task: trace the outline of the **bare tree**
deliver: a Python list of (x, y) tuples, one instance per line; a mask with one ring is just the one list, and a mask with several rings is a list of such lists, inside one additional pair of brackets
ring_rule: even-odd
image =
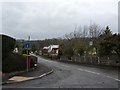
[(82, 27), (80, 26), (79, 25), (77, 33), (77, 37), (80, 38), (82, 37)]
[(89, 26), (89, 36), (93, 38), (95, 38), (99, 36), (103, 30), (102, 29), (99, 25), (95, 24), (93, 24)]
[(75, 26), (75, 30), (72, 32), (68, 34), (65, 34), (65, 39), (69, 39), (68, 40), (75, 38), (88, 38), (86, 37), (96, 38), (101, 35), (101, 34), (103, 31), (103, 30), (99, 25), (95, 24), (91, 24), (90, 26), (84, 25), (83, 28), (80, 26), (79, 27)]
[(72, 32), (69, 34), (65, 34), (65, 39), (70, 40), (73, 38), (73, 33)]
[(88, 30), (89, 32), (88, 26), (84, 25), (83, 30), (83, 36), (84, 38), (88, 37), (88, 32), (89, 34)]

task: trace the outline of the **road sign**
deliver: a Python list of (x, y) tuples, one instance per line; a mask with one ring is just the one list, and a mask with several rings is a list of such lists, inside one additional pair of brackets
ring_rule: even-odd
[(30, 44), (29, 43), (25, 43), (27, 44), (24, 44), (24, 48), (29, 49), (30, 48)]
[(26, 43), (22, 46), (27, 50), (27, 72), (29, 70), (30, 66), (30, 60), (29, 51), (28, 51), (31, 47), (30, 43)]

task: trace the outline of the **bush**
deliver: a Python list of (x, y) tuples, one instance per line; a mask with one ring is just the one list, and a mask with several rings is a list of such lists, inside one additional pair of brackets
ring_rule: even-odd
[(6, 73), (17, 71), (24, 70), (26, 67), (26, 62), (27, 58), (25, 56), (23, 57), (22, 55), (11, 53), (11, 55), (10, 53), (6, 59), (5, 57), (5, 59), (2, 63), (2, 71)]
[[(7, 58), (6, 58), (2, 64), (2, 71), (5, 73), (13, 72), (17, 71), (26, 70), (27, 66), (27, 57), (25, 56), (14, 53), (10, 53), (12, 54), (9, 54)], [(31, 68), (35, 66), (33, 65), (37, 63), (37, 57), (31, 56), (30, 59), (31, 57), (31, 62), (30, 66)]]
[[(23, 49), (22, 52), (22, 54), (27, 55), (27, 49)], [(31, 50), (28, 50), (28, 54), (30, 51)]]

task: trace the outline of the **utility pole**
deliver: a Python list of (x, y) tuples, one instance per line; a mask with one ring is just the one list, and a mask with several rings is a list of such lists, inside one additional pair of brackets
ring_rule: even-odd
[(27, 73), (29, 71), (30, 65), (30, 59), (29, 50), (30, 46), (29, 42), (30, 40), (30, 36), (28, 36), (28, 40), (27, 53)]
[(28, 41), (30, 41), (30, 36), (28, 36)]

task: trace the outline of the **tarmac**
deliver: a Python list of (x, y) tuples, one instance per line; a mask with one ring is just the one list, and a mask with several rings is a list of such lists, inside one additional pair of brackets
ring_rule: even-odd
[(39, 63), (38, 62), (37, 67), (32, 68), (27, 71), (27, 70), (16, 72), (4, 74), (2, 77), (2, 83), (0, 83), (0, 84), (4, 85), (2, 84), (9, 84), (23, 82), (36, 79), (39, 78), (41, 78), (54, 72), (53, 71), (53, 70)]

